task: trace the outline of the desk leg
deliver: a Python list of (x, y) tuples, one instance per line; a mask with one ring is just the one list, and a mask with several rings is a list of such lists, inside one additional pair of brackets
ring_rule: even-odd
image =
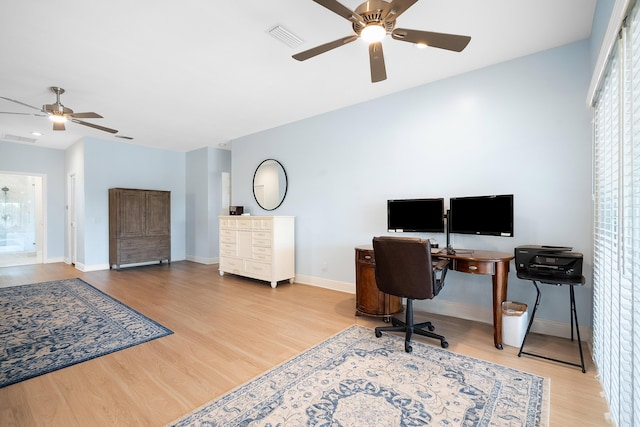
[(509, 265), (508, 262), (496, 262), (495, 267), (495, 273), (492, 277), (493, 287), (493, 314), (494, 336), (494, 344), (496, 348), (501, 350), (503, 349), (502, 340), (502, 303), (506, 300)]

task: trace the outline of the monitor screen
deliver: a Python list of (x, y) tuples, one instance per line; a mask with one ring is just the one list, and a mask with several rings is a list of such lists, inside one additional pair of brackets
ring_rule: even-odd
[(444, 198), (432, 198), (430, 199), (414, 199), (392, 200), (387, 200), (387, 210), (388, 232), (444, 232)]
[(448, 225), (450, 233), (503, 236), (508, 237), (513, 237), (513, 195), (491, 195), (493, 196), (463, 197), (450, 198), (450, 210), (448, 218)]

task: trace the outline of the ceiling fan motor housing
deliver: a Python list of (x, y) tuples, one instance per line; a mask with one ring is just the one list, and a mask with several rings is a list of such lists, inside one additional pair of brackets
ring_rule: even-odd
[(364, 21), (364, 25), (359, 22), (354, 22), (352, 26), (354, 31), (359, 35), (366, 26), (372, 24), (381, 26), (386, 30), (387, 34), (391, 33), (395, 26), (395, 19), (388, 21), (383, 19), (385, 10), (387, 10), (390, 4), (383, 0), (371, 0), (363, 3), (356, 8), (355, 11)]

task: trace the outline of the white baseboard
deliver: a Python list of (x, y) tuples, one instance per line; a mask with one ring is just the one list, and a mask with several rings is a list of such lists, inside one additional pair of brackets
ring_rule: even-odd
[(82, 263), (77, 263), (76, 261), (75, 266), (75, 268), (83, 272), (99, 271), (104, 270), (108, 270), (110, 266), (106, 264), (86, 265)]
[(209, 258), (201, 257), (197, 256), (187, 255), (185, 260), (207, 265), (216, 264), (220, 263), (219, 262), (219, 257)]
[(348, 293), (355, 294), (355, 284), (346, 282), (337, 281), (314, 277), (312, 276), (296, 275), (294, 281), (296, 283), (305, 284), (318, 287), (339, 291)]
[(44, 261), (45, 264), (53, 263), (66, 262), (64, 257), (59, 257), (55, 258), (48, 258), (45, 260)]
[[(416, 301), (413, 310), (448, 316), (490, 324), (493, 324), (493, 311), (491, 307), (463, 304), (455, 302), (443, 300), (437, 298), (432, 300), (426, 300)], [(533, 323), (531, 332), (566, 338), (570, 338), (571, 334), (571, 324), (567, 323), (544, 319), (536, 318)], [(355, 294), (355, 284), (346, 282), (342, 282), (309, 276), (296, 275), (295, 282), (334, 290), (344, 292)], [(592, 330), (590, 327), (580, 326), (581, 341), (592, 342)]]

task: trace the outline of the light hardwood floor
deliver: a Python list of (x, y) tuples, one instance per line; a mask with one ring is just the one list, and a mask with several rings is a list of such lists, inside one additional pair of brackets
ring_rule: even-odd
[[(220, 277), (216, 265), (205, 265), (184, 261), (166, 265), (83, 273), (64, 263), (0, 268), (0, 287), (78, 277), (174, 331), (172, 335), (165, 337), (0, 389), (0, 426), (161, 426), (185, 414), (355, 323), (372, 327), (383, 324), (381, 320), (364, 316), (355, 316), (355, 295), (305, 285), (284, 283), (273, 289), (265, 283), (227, 275)], [(609, 426), (604, 416), (608, 409), (586, 344), (587, 373), (583, 374), (580, 369), (540, 359), (517, 356), (517, 349), (507, 346), (501, 351), (494, 348), (491, 325), (417, 312), (416, 321), (432, 320), (438, 332), (445, 335), (450, 345), (448, 350), (551, 378), (551, 426)], [(551, 352), (555, 358), (579, 360), (576, 344), (565, 339), (532, 336), (530, 350)], [(440, 342), (417, 336), (418, 341), (438, 346)]]

